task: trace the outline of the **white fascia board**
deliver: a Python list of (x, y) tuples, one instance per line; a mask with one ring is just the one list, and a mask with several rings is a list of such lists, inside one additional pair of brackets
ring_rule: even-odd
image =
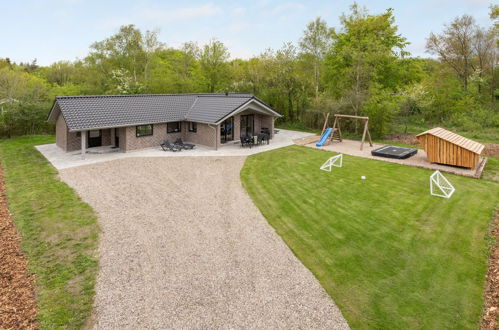
[(253, 111), (264, 114), (270, 115), (276, 117), (281, 116), (270, 108), (264, 104), (255, 99), (252, 99), (240, 106), (237, 110), (230, 113), (217, 122), (215, 123), (218, 124), (231, 117), (248, 109), (249, 106), (254, 102), (258, 105), (265, 109), (267, 111), (263, 111), (258, 109), (252, 109)]

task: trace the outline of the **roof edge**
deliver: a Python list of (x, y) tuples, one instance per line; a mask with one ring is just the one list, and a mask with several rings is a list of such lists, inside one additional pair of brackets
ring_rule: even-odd
[(277, 112), (265, 103), (253, 96), (253, 97), (246, 102), (242, 104), (238, 107), (217, 121), (216, 120), (215, 124), (219, 124), (226, 119), (238, 113), (241, 109), (242, 108), (248, 105), (252, 102), (257, 102), (257, 105), (259, 102), (261, 106), (272, 112), (274, 117), (282, 117), (282, 115)]
[(76, 95), (60, 96), (56, 96), (56, 101), (57, 99), (78, 98), (102, 98), (123, 97), (139, 97), (162, 96), (185, 96), (208, 97), (222, 96), (231, 97), (239, 97), (243, 98), (256, 97), (250, 93), (181, 93), (179, 94), (126, 94), (94, 95)]

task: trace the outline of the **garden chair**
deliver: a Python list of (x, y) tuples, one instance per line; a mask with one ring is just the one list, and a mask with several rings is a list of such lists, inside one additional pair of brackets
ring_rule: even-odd
[(181, 138), (179, 138), (175, 141), (174, 145), (176, 145), (183, 149), (189, 150), (194, 148), (195, 146), (194, 144), (184, 143)]
[(248, 146), (251, 148), (253, 144), (253, 139), (247, 135), (241, 135), (240, 138), (241, 143), (241, 147)]
[(174, 152), (183, 150), (178, 146), (174, 145), (173, 145), (167, 140), (165, 140), (160, 146), (162, 147), (163, 151), (172, 151)]
[(262, 143), (266, 143), (267, 145), (270, 144), (270, 134), (268, 134), (264, 133), (263, 136)]
[(259, 145), (263, 144), (265, 135), (263, 134), (258, 134), (257, 139), (257, 145)]

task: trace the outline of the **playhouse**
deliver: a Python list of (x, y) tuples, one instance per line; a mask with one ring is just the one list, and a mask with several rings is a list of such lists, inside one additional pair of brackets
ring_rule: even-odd
[(419, 142), (424, 148), (429, 162), (470, 168), (475, 168), (480, 160), (480, 155), (484, 148), (484, 145), (439, 127), (435, 127), (416, 136)]

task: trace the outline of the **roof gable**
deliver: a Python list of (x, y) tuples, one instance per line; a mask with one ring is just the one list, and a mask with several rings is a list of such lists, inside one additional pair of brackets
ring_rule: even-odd
[[(75, 96), (57, 97), (47, 121), (55, 121), (60, 110), (70, 131), (84, 130), (169, 122), (187, 120), (208, 123), (215, 123), (225, 116), (252, 100), (256, 100), (263, 103), (250, 94), (156, 94), (152, 95), (114, 95), (92, 96)], [(281, 116), (276, 112), (272, 110), (271, 114), (275, 116)]]
[(215, 123), (228, 114), (238, 108), (252, 99), (251, 97), (232, 97), (227, 99), (223, 97), (201, 96), (196, 99), (196, 100), (192, 107), (188, 112), (185, 119), (191, 121), (211, 123)]
[(462, 136), (447, 130), (440, 127), (436, 127), (419, 134), (415, 137), (419, 137), (428, 134), (432, 135), (454, 144), (460, 147), (475, 153), (479, 154), (484, 150), (484, 145)]

